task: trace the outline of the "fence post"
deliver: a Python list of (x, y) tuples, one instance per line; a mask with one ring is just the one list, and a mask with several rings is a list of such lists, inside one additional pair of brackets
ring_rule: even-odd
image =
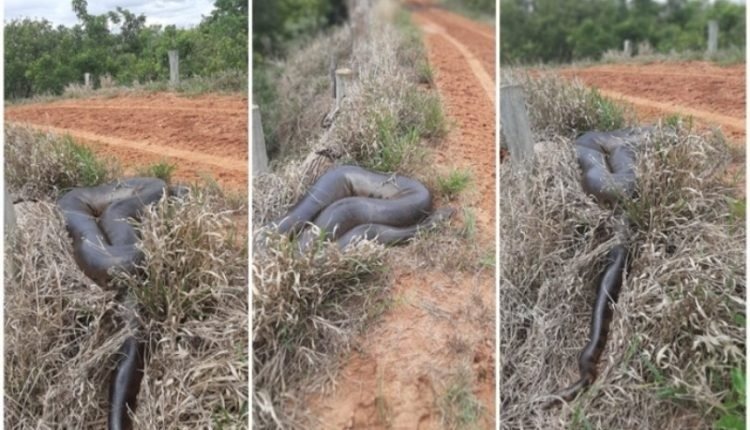
[(718, 21), (714, 20), (710, 20), (708, 23), (708, 53), (713, 54), (717, 52), (718, 48), (718, 42), (719, 30)]
[(85, 86), (87, 89), (91, 89), (91, 74), (87, 72), (85, 73), (84, 74), (84, 82)]
[(7, 189), (7, 185), (4, 181), (3, 185), (4, 211), (4, 244), (6, 273), (10, 275), (11, 277), (15, 275), (12, 257), (15, 239), (16, 221), (16, 216), (13, 202)]
[(255, 176), (268, 170), (268, 158), (265, 143), (261, 120), (261, 114), (258, 105), (253, 105), (252, 111), (253, 115), (252, 132), (252, 175)]
[(630, 40), (629, 39), (625, 39), (624, 42), (623, 52), (626, 57), (631, 57), (632, 55), (632, 44)]
[(500, 102), (500, 111), (501, 115), (500, 124), (502, 137), (508, 148), (513, 165), (522, 168), (530, 167), (534, 160), (534, 145), (522, 87), (518, 85), (507, 85), (501, 87)]
[(346, 95), (351, 84), (353, 73), (351, 69), (347, 68), (336, 69), (335, 76), (335, 83), (336, 105), (336, 109), (340, 108), (341, 103), (343, 99)]
[(179, 83), (179, 55), (177, 50), (169, 50), (168, 52), (170, 73), (170, 85), (174, 86)]

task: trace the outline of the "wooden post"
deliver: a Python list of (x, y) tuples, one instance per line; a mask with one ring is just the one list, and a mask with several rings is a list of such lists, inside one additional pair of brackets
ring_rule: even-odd
[(713, 54), (717, 52), (718, 48), (718, 42), (719, 30), (718, 21), (714, 20), (710, 20), (708, 23), (708, 53)]
[(170, 85), (174, 86), (179, 83), (179, 55), (177, 50), (169, 50), (168, 52), (170, 73)]
[(518, 85), (501, 86), (500, 103), (500, 112), (501, 116), (500, 121), (501, 132), (510, 153), (511, 161), (513, 165), (521, 168), (525, 168), (532, 164), (534, 159), (534, 145), (522, 87)]
[(91, 89), (91, 74), (87, 72), (88, 73), (84, 73), (84, 80), (85, 86), (87, 89)]
[(625, 38), (624, 42), (623, 51), (625, 56), (627, 57), (631, 57), (632, 55), (632, 44), (630, 40)]
[(348, 68), (342, 68), (336, 70), (335, 75), (335, 83), (336, 105), (336, 109), (340, 108), (341, 103), (347, 92), (352, 80), (353, 72)]
[(259, 108), (257, 105), (253, 105), (252, 114), (253, 112), (252, 135), (252, 176), (268, 171), (268, 158), (265, 143), (261, 120), (261, 116)]

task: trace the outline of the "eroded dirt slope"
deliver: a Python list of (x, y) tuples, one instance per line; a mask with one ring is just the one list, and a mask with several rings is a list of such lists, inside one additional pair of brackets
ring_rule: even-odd
[(188, 98), (169, 93), (152, 93), (101, 98), (62, 100), (49, 103), (6, 106), (5, 121), (24, 124), (62, 134), (68, 134), (93, 148), (97, 153), (117, 158), (126, 169), (126, 173), (132, 173), (139, 167), (164, 160), (177, 166), (173, 176), (178, 180), (193, 181), (206, 172), (223, 185), (235, 189), (244, 190), (247, 186), (248, 159), (247, 98), (239, 96), (209, 95)]

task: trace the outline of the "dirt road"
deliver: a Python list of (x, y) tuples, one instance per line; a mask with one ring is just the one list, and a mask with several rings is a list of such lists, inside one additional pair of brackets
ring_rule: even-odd
[(603, 94), (615, 99), (620, 99), (634, 107), (640, 119), (646, 121), (676, 113), (693, 117), (698, 124), (706, 126), (718, 126), (732, 139), (744, 145), (745, 132), (745, 64), (723, 67), (707, 62), (671, 62), (667, 63), (605, 65), (578, 69), (567, 69), (560, 72), (563, 76), (578, 78), (587, 85), (601, 89)]
[(232, 189), (246, 190), (248, 171), (247, 97), (208, 95), (188, 98), (169, 93), (149, 93), (102, 98), (62, 100), (50, 103), (6, 106), (5, 120), (61, 134), (68, 134), (93, 148), (98, 154), (117, 158), (129, 173), (134, 173), (137, 168), (164, 160), (177, 166), (173, 177), (179, 180), (191, 181), (198, 179), (201, 174), (209, 174), (221, 184)]
[[(337, 380), (337, 386), (332, 393), (312, 399), (311, 408), (327, 429), (440, 429), (451, 415), (449, 404), (465, 394), (478, 400), (482, 410), (478, 419), (458, 425), (490, 429), (495, 427), (495, 293), (494, 266), (475, 272), (447, 272), (421, 267), (412, 268), (396, 263), (393, 267), (393, 304), (381, 319), (358, 343), (363, 347), (349, 358)], [(424, 1), (409, 3), (414, 23), (422, 29), (429, 62), (434, 72), (436, 86), (454, 129), (435, 151), (436, 170), (447, 171), (453, 168), (466, 169), (471, 172), (474, 190), (455, 203), (461, 208), (475, 214), (477, 222), (476, 243), (493, 258), (495, 245), (495, 44), (494, 29), (441, 9), (434, 8)]]

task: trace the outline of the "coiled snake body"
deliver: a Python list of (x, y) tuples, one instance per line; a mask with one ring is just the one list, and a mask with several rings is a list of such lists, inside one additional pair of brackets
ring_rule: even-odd
[[(119, 182), (94, 187), (73, 189), (58, 200), (65, 222), (66, 228), (73, 241), (74, 260), (84, 273), (101, 286), (107, 286), (113, 271), (133, 272), (143, 256), (136, 244), (139, 236), (127, 219), (140, 217), (144, 207), (159, 200), (167, 189), (172, 194), (183, 194), (187, 191), (183, 187), (168, 188), (164, 181), (154, 178), (133, 178)], [(142, 376), (145, 351), (145, 344), (132, 334), (125, 340), (118, 353), (119, 359), (110, 384), (108, 428), (115, 430), (132, 428), (127, 410), (134, 410)], [(127, 322), (133, 330), (137, 329), (137, 321), (131, 317)]]
[[(608, 132), (588, 132), (579, 137), (575, 143), (577, 159), (582, 171), (582, 187), (588, 193), (593, 195), (601, 202), (615, 207), (625, 199), (631, 198), (635, 192), (636, 184), (634, 145), (649, 129), (634, 128)], [(606, 266), (600, 278), (592, 313), (589, 339), (579, 356), (578, 364), (581, 377), (577, 382), (554, 394), (555, 398), (545, 403), (544, 408), (552, 407), (562, 401), (570, 401), (594, 382), (597, 376), (597, 364), (606, 345), (612, 314), (612, 306), (617, 300), (622, 284), (628, 258), (628, 247), (622, 241), (613, 246), (608, 253)]]
[(340, 166), (326, 172), (285, 215), (273, 223), (279, 233), (291, 235), (300, 234), (300, 250), (308, 249), (316, 236), (313, 230), (305, 227), (311, 223), (319, 228), (324, 238), (334, 239), (342, 250), (356, 238), (362, 237), (386, 244), (398, 243), (413, 237), (419, 230), (431, 228), (437, 223), (452, 216), (455, 211), (450, 208), (441, 208), (432, 212), (432, 197), (428, 189), (420, 182), (400, 175), (387, 175), (370, 171), (354, 166)]

